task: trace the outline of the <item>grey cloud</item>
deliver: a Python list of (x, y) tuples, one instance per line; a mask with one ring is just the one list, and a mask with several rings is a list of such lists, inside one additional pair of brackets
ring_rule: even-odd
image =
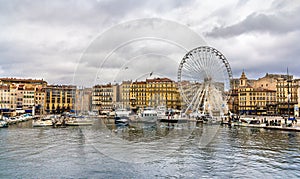
[(285, 36), (277, 37), (275, 43), (267, 43), (268, 45), (264, 44), (270, 39), (259, 40), (255, 49), (249, 42), (249, 47), (245, 47), (252, 50), (244, 50), (244, 46), (240, 50), (237, 43), (237, 45), (228, 46), (224, 51), (224, 53), (229, 61), (235, 77), (239, 77), (243, 69), (249, 73), (250, 77), (255, 78), (261, 77), (267, 73), (286, 73), (286, 68), (288, 67), (291, 74), (300, 77), (300, 69), (299, 71), (300, 63), (299, 56), (300, 46), (296, 45), (300, 43), (300, 32), (296, 32), (291, 35), (291, 34)]
[(118, 21), (129, 14), (140, 12), (151, 9), (152, 13), (166, 12), (178, 7), (188, 6), (193, 1), (167, 0), (159, 3), (149, 0), (142, 1), (138, 0), (126, 0), (122, 1), (116, 0), (92, 0), (88, 1), (76, 0), (63, 0), (39, 1), (25, 0), (21, 1), (17, 0), (11, 0), (9, 1), (0, 1), (0, 22), (11, 23), (25, 21), (29, 21), (32, 23), (41, 23), (47, 25), (62, 25), (66, 26), (85, 25), (93, 25), (97, 26), (112, 25), (113, 21)]
[(237, 36), (245, 33), (258, 32), (267, 32), (273, 34), (282, 34), (294, 31), (298, 31), (300, 27), (300, 19), (298, 18), (300, 15), (300, 8), (299, 8), (294, 11), (290, 13), (288, 12), (282, 12), (275, 14), (253, 13), (248, 16), (242, 21), (236, 24), (228, 26), (217, 27), (213, 28), (211, 32), (206, 33), (207, 36), (214, 37), (222, 37), (226, 38), (234, 36)]

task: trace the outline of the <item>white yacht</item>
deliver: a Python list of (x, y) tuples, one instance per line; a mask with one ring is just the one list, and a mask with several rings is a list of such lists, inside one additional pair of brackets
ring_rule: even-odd
[(70, 117), (66, 120), (65, 124), (68, 126), (84, 126), (93, 125), (93, 121), (89, 119), (88, 119), (84, 116), (72, 116), (74, 117)]
[(52, 126), (53, 124), (52, 119), (42, 118), (44, 119), (33, 120), (32, 122), (32, 126), (35, 127), (41, 127)]
[(138, 115), (138, 119), (137, 120), (141, 122), (157, 122), (158, 118), (158, 114), (156, 110), (152, 108), (148, 107), (149, 108), (144, 108), (142, 112)]
[(115, 112), (115, 124), (117, 124), (128, 125), (129, 123), (129, 121), (130, 111), (129, 111), (125, 109), (121, 108), (122, 109), (117, 109)]

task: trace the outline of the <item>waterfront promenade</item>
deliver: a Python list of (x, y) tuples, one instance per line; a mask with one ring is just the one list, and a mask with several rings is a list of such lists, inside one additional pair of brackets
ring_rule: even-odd
[(300, 117), (296, 117), (295, 120), (288, 120), (280, 116), (241, 116), (238, 121), (230, 122), (227, 120), (223, 121), (223, 124), (229, 124), (233, 126), (237, 126), (248, 127), (257, 128), (272, 129), (277, 130), (292, 131), (296, 131), (300, 132), (300, 122), (296, 122), (300, 120)]

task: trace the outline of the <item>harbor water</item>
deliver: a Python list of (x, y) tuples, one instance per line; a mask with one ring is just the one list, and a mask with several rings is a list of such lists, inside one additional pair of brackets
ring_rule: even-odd
[(75, 126), (63, 128), (42, 127), (38, 128), (33, 128), (30, 121), (0, 129), (0, 178), (259, 178), (263, 177), (272, 178), (300, 178), (300, 133), (295, 132), (238, 127), (231, 127), (215, 125), (206, 125), (193, 123), (173, 124), (161, 123), (155, 124), (133, 124), (129, 126), (116, 126), (110, 121), (95, 119), (95, 123), (91, 126)]

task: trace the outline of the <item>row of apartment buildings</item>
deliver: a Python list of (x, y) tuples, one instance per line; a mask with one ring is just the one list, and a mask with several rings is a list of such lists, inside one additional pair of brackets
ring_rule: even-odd
[[(37, 113), (61, 113), (67, 111), (92, 111), (106, 114), (117, 108), (126, 108), (136, 110), (149, 106), (163, 106), (174, 109), (182, 109), (185, 105), (181, 98), (177, 83), (167, 78), (159, 78), (147, 79), (144, 81), (124, 81), (120, 84), (114, 84), (96, 85), (91, 88), (78, 88), (72, 85), (48, 85), (46, 81), (42, 80), (30, 79), (0, 78), (0, 112), (9, 114), (35, 111)], [(299, 116), (298, 106), (300, 105), (300, 79), (293, 79), (293, 75), (271, 74), (267, 74), (263, 77), (256, 80), (247, 78), (244, 71), (239, 78), (231, 80), (231, 94), (228, 103), (229, 110), (234, 113), (243, 114), (268, 115), (276, 115), (289, 114)]]
[(147, 79), (144, 81), (124, 81), (120, 84), (115, 84), (97, 85), (93, 87), (92, 100), (92, 111), (99, 111), (99, 113), (107, 113), (117, 108), (125, 108), (133, 110), (137, 110), (140, 108), (144, 108), (149, 106), (153, 107), (162, 106), (166, 106), (167, 108), (180, 109), (182, 104), (180, 97), (180, 94), (178, 90), (177, 83), (167, 78), (155, 78), (151, 79)]
[(42, 80), (30, 79), (0, 78), (0, 112), (7, 115), (14, 115), (18, 113), (29, 113), (34, 112), (39, 114), (52, 113), (73, 112), (71, 111), (84, 112), (93, 111), (101, 114), (106, 114), (117, 108), (126, 108), (135, 110), (149, 106), (154, 106), (163, 105), (169, 108), (180, 109), (181, 103), (179, 92), (175, 82), (167, 78), (160, 78), (148, 79), (145, 81), (124, 81), (120, 84), (114, 84), (96, 85), (91, 88), (77, 88), (76, 86), (68, 85), (48, 85), (46, 81)]
[(229, 101), (228, 100), (229, 109), (235, 113), (243, 114), (266, 115), (279, 115), (288, 114), (292, 115), (299, 116), (299, 111), (298, 107), (300, 103), (300, 79), (293, 79), (293, 75), (273, 74), (267, 74), (263, 77), (256, 80), (252, 80), (247, 78), (245, 72), (242, 72), (240, 79), (235, 79), (231, 81), (232, 90), (231, 97)]
[(43, 113), (59, 113), (70, 110), (74, 109), (75, 98), (76, 92), (76, 86), (64, 85), (48, 85), (46, 81), (42, 80), (32, 79), (3, 78), (2, 78), (0, 78), (0, 112), (5, 115), (15, 115), (18, 113), (29, 113), (36, 112), (40, 114)]

